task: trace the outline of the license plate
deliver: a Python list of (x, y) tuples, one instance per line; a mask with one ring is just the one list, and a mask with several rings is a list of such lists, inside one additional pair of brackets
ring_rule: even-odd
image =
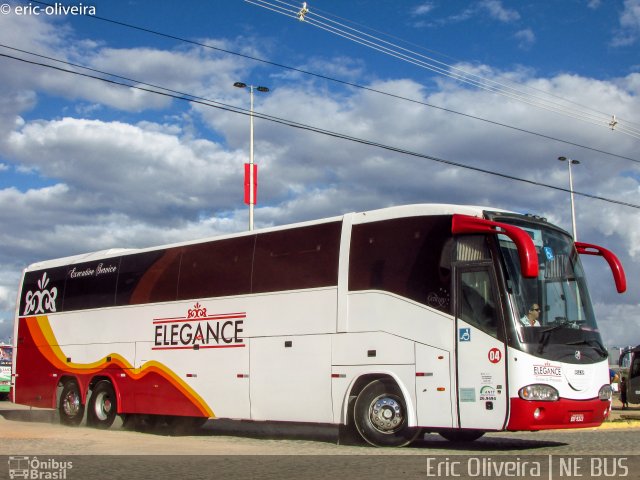
[(571, 414), (570, 421), (571, 423), (575, 423), (584, 422), (584, 414), (582, 413), (573, 413), (575, 414)]

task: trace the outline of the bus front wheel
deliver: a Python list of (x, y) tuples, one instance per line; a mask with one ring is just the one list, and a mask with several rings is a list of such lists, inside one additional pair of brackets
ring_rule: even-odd
[(107, 429), (112, 425), (117, 415), (117, 401), (114, 389), (110, 381), (105, 380), (101, 380), (94, 387), (88, 403), (87, 421), (87, 425), (101, 429)]
[(364, 387), (357, 397), (354, 407), (354, 422), (361, 437), (369, 444), (379, 447), (398, 447), (407, 445), (417, 438), (421, 429), (408, 427), (407, 407), (399, 387), (394, 382), (387, 380), (374, 380)]
[(60, 396), (59, 407), (60, 423), (71, 426), (78, 426), (82, 421), (84, 414), (84, 406), (82, 403), (82, 399), (80, 390), (78, 384), (75, 380), (69, 380), (64, 385)]

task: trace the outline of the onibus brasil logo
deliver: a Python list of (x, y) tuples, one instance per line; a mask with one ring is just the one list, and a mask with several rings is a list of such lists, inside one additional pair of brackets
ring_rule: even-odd
[(62, 461), (51, 458), (41, 459), (37, 457), (21, 456), (9, 456), (8, 463), (9, 477), (13, 479), (17, 478), (51, 480), (64, 480), (69, 478), (67, 472), (73, 468), (73, 462), (69, 461)]

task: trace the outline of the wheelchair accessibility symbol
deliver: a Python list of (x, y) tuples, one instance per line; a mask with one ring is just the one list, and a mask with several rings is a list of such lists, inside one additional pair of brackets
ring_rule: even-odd
[(459, 341), (462, 342), (466, 342), (471, 341), (471, 333), (470, 328), (460, 328), (459, 331)]

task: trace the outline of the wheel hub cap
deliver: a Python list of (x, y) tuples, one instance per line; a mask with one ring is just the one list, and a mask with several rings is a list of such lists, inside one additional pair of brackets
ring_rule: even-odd
[(112, 407), (112, 403), (110, 399), (107, 394), (101, 392), (96, 400), (95, 406), (95, 410), (96, 416), (99, 420), (104, 421), (108, 418)]
[(394, 398), (386, 396), (378, 397), (371, 405), (370, 412), (370, 418), (374, 426), (380, 431), (384, 433), (392, 433), (400, 427), (404, 419), (403, 413), (400, 403)]
[(78, 394), (74, 392), (70, 392), (64, 399), (63, 404), (64, 411), (67, 416), (72, 417), (78, 414), (80, 407), (80, 398)]

